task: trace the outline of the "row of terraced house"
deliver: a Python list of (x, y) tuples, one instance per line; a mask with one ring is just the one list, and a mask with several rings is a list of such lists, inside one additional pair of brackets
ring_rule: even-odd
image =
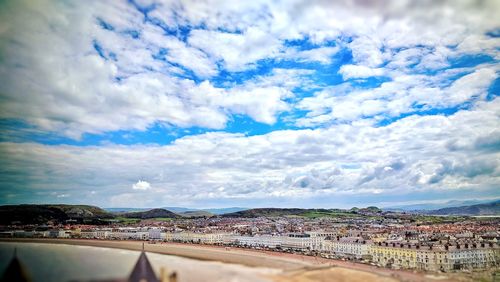
[[(127, 240), (153, 240), (173, 242), (235, 246), (297, 252), (301, 253), (319, 255), (330, 258), (341, 258), (355, 260), (378, 265), (383, 267), (437, 271), (447, 271), (469, 269), (480, 269), (498, 266), (500, 261), (500, 250), (497, 242), (478, 239), (424, 242), (399, 240), (387, 241), (377, 241), (367, 240), (360, 237), (337, 237), (334, 232), (317, 232), (295, 233), (283, 235), (262, 235), (248, 236), (229, 233), (215, 232), (210, 233), (185, 231), (179, 232), (166, 232), (159, 228), (142, 227), (142, 228), (112, 228), (73, 230), (45, 230), (42, 237), (102, 239)], [(10, 232), (11, 237), (30, 237), (37, 233), (18, 231)]]

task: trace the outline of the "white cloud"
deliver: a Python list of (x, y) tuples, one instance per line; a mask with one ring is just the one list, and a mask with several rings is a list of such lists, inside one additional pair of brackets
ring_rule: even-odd
[(375, 76), (380, 76), (384, 73), (383, 69), (379, 68), (370, 68), (365, 66), (351, 65), (344, 65), (340, 68), (339, 72), (343, 77), (346, 80), (352, 78), (365, 78)]
[[(3, 61), (0, 67), (1, 118), (20, 119), (45, 131), (51, 131), (77, 139), (84, 133), (98, 133), (120, 130), (145, 130), (157, 122), (180, 127), (196, 126), (223, 130), (232, 113), (248, 115), (259, 122), (274, 123), (279, 113), (293, 107), (283, 100), (290, 97), (289, 88), (274, 84), (259, 87), (241, 86), (230, 89), (217, 89), (216, 101), (199, 97), (205, 95), (203, 86), (190, 77), (192, 72), (202, 80), (210, 80), (221, 71), (236, 72), (254, 68), (259, 60), (284, 58), (302, 62), (332, 63), (340, 49), (347, 48), (352, 54), (354, 64), (342, 66), (339, 72), (345, 79), (384, 75), (394, 78), (411, 74), (411, 65), (418, 70), (437, 69), (447, 66), (449, 59), (466, 54), (488, 54), (498, 59), (498, 38), (488, 37), (484, 33), (498, 28), (498, 1), (471, 2), (463, 1), (418, 4), (396, 1), (384, 5), (360, 2), (255, 1), (233, 4), (218, 2), (160, 2), (148, 13), (150, 21), (130, 3), (119, 1), (111, 3), (93, 2), (84, 5), (45, 1), (34, 4), (28, 1), (14, 1), (2, 3), (0, 43)], [(402, 113), (419, 93), (431, 93), (437, 82), (429, 88), (414, 86), (410, 97), (400, 99), (401, 94), (386, 104), (392, 114)], [(286, 46), (285, 40), (308, 39), (315, 47), (306, 51)], [(453, 101), (462, 101), (472, 94), (457, 90)], [(363, 105), (364, 99), (344, 101), (348, 105)], [(332, 120), (322, 115), (313, 117), (317, 122)], [(322, 46), (326, 40), (336, 42), (335, 47)], [(102, 28), (99, 21), (108, 23), (114, 30)], [(334, 112), (349, 118), (338, 108)], [(94, 45), (100, 50), (105, 59), (98, 55)], [(183, 31), (187, 26), (195, 29)]]
[(470, 74), (466, 75), (455, 81), (453, 83), (450, 87), (446, 89), (446, 97), (440, 102), (449, 105), (454, 105), (469, 101), (472, 97), (480, 95), (486, 96), (488, 88), (492, 83), (498, 76), (495, 70), (491, 68), (481, 68)]
[(155, 51), (159, 51), (159, 48), (166, 48), (167, 52), (163, 57), (170, 62), (177, 63), (191, 70), (201, 77), (206, 78), (212, 77), (218, 73), (217, 67), (214, 61), (204, 53), (198, 49), (189, 46), (185, 43), (173, 36), (165, 36), (163, 30), (157, 26), (150, 24), (146, 24), (141, 31), (141, 37), (144, 38), (146, 45), (154, 46)]
[(349, 46), (352, 52), (354, 62), (367, 67), (376, 67), (382, 64), (384, 61), (383, 55), (381, 51), (382, 44), (379, 40), (366, 37), (357, 38), (350, 43)]
[(226, 68), (230, 71), (241, 71), (252, 66), (257, 60), (276, 56), (279, 52), (281, 43), (271, 35), (263, 30), (255, 27), (250, 27), (241, 34), (204, 30), (194, 30), (190, 32), (189, 40), (189, 44), (202, 50), (219, 60), (223, 61)]
[[(243, 86), (236, 89), (208, 89), (219, 93), (215, 99), (199, 99), (206, 94), (206, 87), (191, 80), (178, 78), (178, 74), (183, 74), (184, 70), (171, 63), (177, 63), (203, 77), (213, 76), (217, 71), (214, 58), (172, 36), (165, 35), (162, 29), (140, 21), (141, 14), (129, 5), (104, 6), (101, 10), (89, 4), (79, 10), (76, 16), (72, 6), (50, 2), (45, 5), (11, 4), (13, 11), (4, 17), (2, 21), (10, 24), (2, 35), (5, 40), (2, 46), (7, 58), (0, 67), (3, 103), (0, 107), (3, 118), (22, 119), (45, 131), (52, 131), (78, 140), (82, 133), (100, 133), (119, 130), (145, 130), (156, 122), (182, 127), (196, 126), (215, 129), (223, 129), (228, 119), (228, 113), (247, 114), (258, 122), (273, 123), (277, 114), (287, 108), (286, 103), (279, 99), (287, 92), (276, 85), (263, 88), (251, 88)], [(249, 39), (242, 39), (240, 47), (247, 50), (228, 61), (231, 66), (240, 67), (257, 59), (265, 57), (268, 49), (260, 44), (267, 41), (266, 34), (257, 30), (249, 29), (246, 34)], [(99, 26), (98, 17), (114, 26), (114, 31), (104, 30)], [(25, 10), (54, 16), (25, 18), (31, 13), (20, 13)], [(136, 29), (140, 35), (137, 39), (119, 33)], [(99, 44), (105, 59), (97, 55), (92, 44)], [(160, 52), (162, 47), (167, 51), (159, 57), (168, 61), (156, 60), (152, 57)], [(246, 58), (247, 62), (237, 63), (240, 57)], [(56, 12), (52, 12), (48, 7), (58, 6)], [(22, 48), (15, 47), (12, 42), (21, 43)], [(68, 26), (67, 21), (71, 16), (72, 24)], [(254, 48), (245, 44), (257, 44)], [(39, 46), (52, 46), (46, 49)], [(120, 10), (125, 14), (117, 15)]]
[(340, 51), (340, 49), (337, 45), (336, 47), (323, 47), (306, 50), (299, 51), (295, 49), (287, 49), (284, 54), (279, 55), (278, 58), (290, 59), (301, 62), (318, 62), (324, 64), (328, 64), (332, 62), (332, 57)]
[(149, 182), (141, 180), (138, 181), (138, 182), (132, 185), (132, 189), (137, 190), (147, 190), (151, 189), (151, 186)]
[[(413, 116), (402, 119), (384, 127), (377, 127), (366, 123), (338, 124), (327, 128), (311, 130), (284, 130), (258, 136), (245, 136), (241, 134), (211, 133), (180, 138), (170, 145), (140, 145), (126, 146), (116, 145), (77, 147), (64, 145), (53, 146), (30, 143), (0, 143), (0, 154), (5, 171), (0, 174), (9, 188), (15, 191), (56, 191), (60, 194), (70, 194), (69, 200), (78, 198), (82, 201), (92, 196), (85, 191), (98, 190), (102, 204), (131, 205), (138, 197), (147, 206), (164, 206), (177, 203), (201, 204), (207, 201), (248, 200), (255, 204), (264, 199), (263, 205), (274, 199), (282, 199), (276, 201), (305, 200), (312, 197), (346, 199), (355, 195), (378, 195), (379, 199), (395, 194), (416, 193), (420, 191), (445, 193), (450, 190), (457, 195), (499, 194), (495, 188), (500, 179), (500, 157), (497, 144), (491, 141), (500, 124), (499, 99), (490, 102), (481, 102), (469, 111), (464, 110), (450, 116)], [(132, 196), (127, 190), (131, 182), (137, 196)], [(135, 179), (155, 179), (153, 187), (146, 181)], [(18, 180), (17, 175), (23, 175), (21, 184)], [(41, 202), (45, 197), (37, 196)]]
[[(390, 71), (385, 74), (392, 77), (392, 81), (384, 82), (378, 87), (369, 89), (365, 88), (357, 89), (349, 83), (342, 84), (317, 92), (312, 96), (303, 99), (296, 105), (298, 109), (309, 111), (306, 116), (297, 120), (297, 126), (315, 126), (329, 123), (333, 121), (355, 121), (366, 117), (379, 119), (397, 116), (406, 113), (410, 113), (419, 110), (414, 108), (417, 104), (422, 110), (451, 108), (467, 102), (474, 102), (476, 97), (480, 101), (486, 97), (488, 88), (498, 76), (494, 65), (481, 65), (475, 68), (462, 69), (461, 74), (469, 72), (447, 86), (445, 82), (450, 81), (448, 76), (457, 74), (453, 72), (449, 74), (444, 73), (440, 76), (422, 75), (406, 75), (396, 71)], [(350, 67), (340, 69), (342, 75), (362, 76), (362, 74), (350, 73)]]
[[(498, 28), (499, 1), (408, 2), (258, 1), (241, 2), (165, 1), (154, 5), (147, 18), (127, 1), (73, 3), (53, 1), (5, 1), (0, 4), (0, 117), (9, 120), (22, 120), (35, 127), (24, 132), (37, 134), (52, 132), (78, 140), (84, 133), (101, 134), (114, 131), (146, 130), (155, 124), (223, 130), (233, 115), (243, 115), (261, 123), (275, 124), (280, 114), (289, 111), (288, 123), (315, 129), (281, 130), (258, 136), (217, 132), (177, 139), (170, 145), (106, 145), (81, 147), (61, 145), (50, 146), (32, 143), (0, 143), (3, 187), (16, 187), (4, 195), (41, 193), (39, 200), (68, 194), (65, 199), (85, 199), (95, 193), (82, 193), (91, 189), (102, 196), (102, 205), (131, 205), (139, 195), (144, 206), (181, 202), (198, 203), (220, 199), (301, 199), (309, 197), (327, 198), (332, 195), (389, 195), (423, 191), (472, 191), (494, 194), (499, 181), (498, 146), (499, 110), (499, 100), (485, 101), (488, 88), (498, 76), (499, 67), (494, 63), (444, 70), (463, 55), (487, 55), (499, 60), (498, 39), (484, 34)], [(411, 112), (461, 108), (465, 103), (468, 107), (452, 115), (417, 116)], [(383, 76), (387, 81), (374, 87), (358, 86), (373, 76)], [(403, 114), (411, 114), (385, 127), (375, 126), (380, 120), (398, 117)], [(114, 28), (102, 28), (100, 20)], [(154, 187), (145, 181), (136, 179), (150, 179)], [(303, 68), (320, 65), (316, 70)], [(306, 46), (293, 46), (304, 41)]]

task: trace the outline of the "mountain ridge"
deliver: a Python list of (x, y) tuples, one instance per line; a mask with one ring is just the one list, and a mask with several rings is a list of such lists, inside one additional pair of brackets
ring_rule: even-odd
[(500, 199), (489, 199), (485, 200), (473, 199), (467, 200), (451, 200), (444, 202), (439, 203), (431, 202), (425, 202), (414, 204), (396, 205), (385, 207), (383, 207), (383, 210), (390, 211), (427, 211), (436, 210), (444, 208), (456, 207), (490, 203)]
[(178, 214), (168, 210), (161, 208), (155, 208), (157, 209), (153, 209), (144, 211), (139, 211), (131, 212), (120, 214), (120, 216), (127, 218), (143, 219), (162, 218), (181, 218), (182, 216)]
[[(197, 208), (175, 207), (161, 207), (161, 209), (164, 209), (180, 214), (187, 212), (206, 212), (217, 215), (245, 210), (250, 208), (235, 207), (219, 208), (213, 208), (201, 209)], [(114, 213), (122, 213), (129, 212), (144, 211), (153, 209), (155, 208), (136, 208), (122, 207), (117, 208), (102, 208), (105, 210)]]
[(30, 224), (45, 223), (49, 221), (65, 222), (69, 220), (73, 220), (79, 222), (96, 222), (102, 219), (108, 219), (113, 217), (110, 213), (96, 206), (86, 205), (75, 205), (53, 204), (40, 205), (30, 204), (23, 204), (19, 205), (6, 205), (0, 206), (0, 224), (4, 225), (14, 222), (20, 222), (26, 224)]
[[(293, 208), (266, 208), (244, 209), (229, 213), (219, 214), (212, 213), (205, 210), (198, 210), (179, 212), (174, 212), (163, 208), (149, 209), (117, 208), (115, 210), (129, 210), (126, 212), (113, 212), (96, 206), (88, 205), (76, 205), (54, 204), (39, 205), (31, 204), (23, 204), (19, 205), (4, 205), (0, 206), (0, 225), (19, 224), (37, 224), (46, 223), (52, 221), (58, 223), (70, 222), (96, 224), (104, 224), (109, 220), (118, 218), (139, 219), (170, 218), (174, 219), (185, 218), (208, 217), (216, 216), (219, 217), (243, 217), (247, 218), (264, 217), (296, 216), (309, 217), (313, 218), (318, 217), (349, 217), (360, 215), (378, 216), (388, 213), (398, 213), (391, 211), (385, 211), (373, 206), (365, 208), (337, 209), (315, 209)], [(450, 215), (467, 216), (500, 216), (500, 199), (492, 202), (480, 204), (463, 206), (451, 207), (427, 211), (415, 211), (411, 213), (434, 216), (446, 216)]]
[(455, 215), (478, 216), (483, 216), (490, 215), (488, 216), (500, 215), (500, 200), (498, 200), (488, 203), (464, 206), (452, 207), (443, 208), (426, 212), (426, 214), (433, 215)]

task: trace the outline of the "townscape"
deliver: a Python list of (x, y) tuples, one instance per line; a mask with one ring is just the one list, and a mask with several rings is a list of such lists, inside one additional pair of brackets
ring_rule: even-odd
[(225, 246), (229, 248), (245, 248), (302, 254), (332, 259), (339, 259), (396, 269), (408, 269), (433, 272), (465, 272), (484, 269), (496, 269), (500, 265), (499, 228), (500, 219), (496, 217), (449, 217), (421, 216), (402, 213), (385, 213), (377, 208), (360, 210), (335, 216), (296, 216), (290, 215), (245, 217), (248, 213), (238, 214), (230, 214), (209, 217), (205, 216), (186, 218), (154, 218), (120, 221), (111, 221), (105, 225), (76, 223), (73, 219), (58, 223), (51, 221), (43, 224), (5, 225), (0, 233), (1, 237), (28, 238), (71, 238), (109, 240), (143, 240), (152, 243), (170, 242)]
[(23, 268), (33, 276), (28, 282), (108, 281), (147, 282), (171, 281), (263, 282), (443, 282), (500, 281), (500, 0), (383, 1), (365, 0), (262, 0), (240, 1), (214, 0), (118, 0), (108, 1), (0, 0), (0, 259), (0, 281), (18, 281)]

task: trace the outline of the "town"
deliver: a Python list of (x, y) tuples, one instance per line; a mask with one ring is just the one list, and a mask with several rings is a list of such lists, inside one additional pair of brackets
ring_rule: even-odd
[(65, 223), (53, 224), (6, 225), (1, 228), (0, 237), (7, 238), (70, 238), (108, 240), (143, 240), (152, 243), (170, 242), (224, 246), (228, 248), (244, 248), (301, 254), (333, 259), (338, 259), (395, 269), (408, 269), (433, 272), (455, 272), (497, 268), (500, 264), (500, 250), (499, 246), (500, 232), (500, 219), (496, 217), (477, 218), (471, 217), (461, 217), (459, 221), (453, 217), (433, 217), (429, 216), (416, 220), (417, 216), (393, 213), (382, 216), (380, 211), (367, 212), (347, 217), (342, 216), (334, 217), (268, 216), (249, 217), (217, 216), (210, 217), (159, 219), (154, 218), (125, 222), (111, 222), (106, 225), (100, 225), (76, 223), (69, 220)]

